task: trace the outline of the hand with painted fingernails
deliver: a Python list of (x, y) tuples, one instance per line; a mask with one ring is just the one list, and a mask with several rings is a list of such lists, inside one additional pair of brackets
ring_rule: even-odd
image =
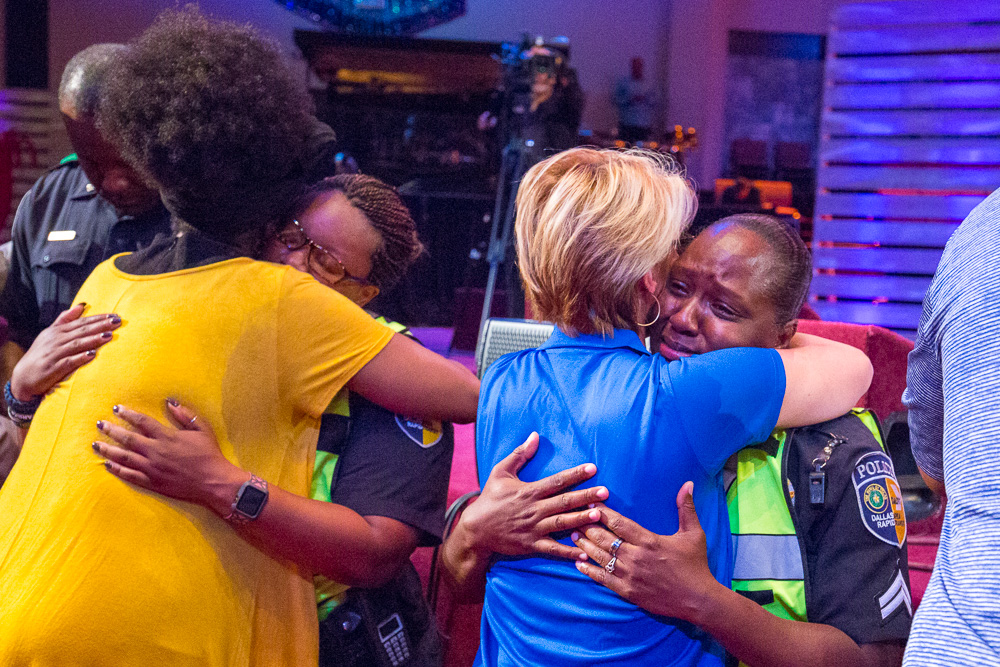
[(122, 319), (116, 314), (104, 314), (81, 317), (87, 305), (80, 303), (62, 312), (51, 325), (41, 332), (17, 364), (11, 376), (11, 392), (16, 399), (27, 402), (46, 393), (76, 370), (94, 359), (99, 348), (113, 340), (113, 332), (121, 326)]
[(167, 425), (148, 415), (117, 405), (112, 408), (113, 414), (128, 426), (121, 426), (109, 420), (97, 421), (97, 427), (101, 434), (91, 447), (104, 459), (107, 470), (120, 479), (172, 498), (193, 502), (208, 508), (220, 516), (229, 515), (235, 492), (249, 475), (224, 457), (211, 426), (193, 411), (170, 398), (166, 402), (166, 412), (173, 425)]
[(686, 482), (677, 494), (679, 529), (674, 535), (657, 535), (602, 504), (595, 506), (601, 515), (600, 523), (587, 526), (572, 534), (572, 539), (593, 562), (576, 562), (577, 568), (596, 582), (613, 590), (629, 601), (650, 612), (694, 622), (705, 594), (714, 586), (720, 586), (709, 569), (705, 534), (700, 524), (692, 497), (694, 483)]
[(493, 468), (480, 496), (462, 514), (460, 524), (475, 540), (469, 547), (482, 553), (513, 555), (527, 555), (537, 553), (571, 559), (585, 559), (582, 550), (561, 543), (552, 537), (553, 533), (567, 531), (600, 520), (597, 510), (589, 509), (588, 505), (608, 499), (608, 489), (602, 486), (566, 491), (595, 476), (597, 469), (593, 463), (583, 464), (534, 482), (523, 482), (518, 477), (519, 470), (538, 452), (539, 436), (533, 432), (527, 440)]

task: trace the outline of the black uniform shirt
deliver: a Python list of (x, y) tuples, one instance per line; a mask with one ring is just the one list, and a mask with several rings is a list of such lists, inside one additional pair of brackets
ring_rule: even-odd
[(431, 546), (441, 543), (454, 444), (454, 429), (451, 423), (424, 424), (395, 414), (349, 391), (349, 416), (332, 413), (323, 414), (317, 448), (319, 452), (331, 452), (339, 454), (332, 484), (331, 502), (348, 507), (363, 516), (382, 516), (406, 523), (420, 532), (419, 546)]
[(141, 216), (119, 216), (114, 207), (97, 193), (77, 161), (69, 159), (40, 178), (22, 200), (15, 215), (12, 233), (12, 256), (9, 276), (0, 297), (0, 315), (10, 323), (10, 339), (27, 349), (40, 331), (50, 325), (60, 312), (70, 307), (81, 285), (97, 265), (114, 254), (133, 251), (150, 244), (155, 235), (170, 233), (170, 215), (161, 204)]
[[(848, 414), (833, 420), (789, 432), (794, 445), (788, 449), (787, 474), (794, 491), (794, 509), (800, 542), (806, 557), (805, 570), (806, 608), (809, 622), (828, 624), (841, 630), (859, 644), (889, 641), (905, 641), (909, 634), (912, 617), (904, 520), (898, 532), (885, 520), (880, 522), (875, 518), (892, 512), (890, 495), (899, 493), (890, 459), (868, 429), (856, 415)], [(829, 440), (822, 432), (841, 436), (847, 441), (835, 447), (825, 468), (825, 497), (823, 505), (810, 503), (809, 475), (814, 469), (812, 464)]]

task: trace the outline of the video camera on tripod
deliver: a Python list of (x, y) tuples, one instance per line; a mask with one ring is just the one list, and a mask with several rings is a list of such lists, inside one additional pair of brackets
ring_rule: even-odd
[(543, 37), (524, 34), (519, 42), (506, 42), (502, 44), (501, 64), (503, 65), (504, 87), (506, 91), (513, 94), (530, 92), (536, 80), (537, 75), (553, 75), (557, 82), (568, 61), (569, 55), (569, 40), (565, 37), (559, 37), (546, 41)]
[(548, 152), (556, 152), (575, 145), (583, 106), (583, 97), (573, 69), (569, 67), (569, 41), (564, 36), (548, 41), (541, 37), (525, 34), (519, 42), (509, 42), (502, 45), (503, 76), (501, 89), (500, 132), (505, 141), (501, 164), (487, 256), (489, 271), (480, 323), (480, 332), (489, 315), (501, 265), (506, 269), (502, 282), (507, 292), (509, 316), (523, 316), (523, 296), (519, 276), (514, 266), (511, 241), (516, 190), (523, 174)]

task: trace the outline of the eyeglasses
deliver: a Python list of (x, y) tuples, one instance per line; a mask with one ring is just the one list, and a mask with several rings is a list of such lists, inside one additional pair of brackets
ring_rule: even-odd
[(297, 219), (293, 219), (294, 229), (287, 229), (278, 235), (276, 239), (290, 251), (296, 251), (308, 245), (307, 266), (311, 269), (317, 267), (321, 273), (332, 276), (339, 274), (339, 278), (328, 281), (317, 276), (320, 280), (330, 286), (345, 280), (350, 280), (362, 285), (372, 285), (368, 280), (352, 275), (346, 268), (342, 261), (331, 252), (312, 240), (305, 232)]

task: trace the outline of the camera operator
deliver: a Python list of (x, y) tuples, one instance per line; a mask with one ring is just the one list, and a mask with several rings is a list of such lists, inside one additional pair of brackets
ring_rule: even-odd
[(521, 53), (522, 67), (512, 75), (519, 79), (514, 86), (514, 97), (512, 106), (510, 136), (526, 142), (533, 142), (535, 157), (531, 164), (545, 156), (545, 152), (557, 152), (575, 146), (584, 103), (583, 93), (579, 86), (575, 70), (567, 65), (567, 56), (555, 48), (536, 44)]
[[(500, 106), (500, 132), (506, 146), (500, 172), (496, 212), (509, 211), (501, 223), (507, 234), (499, 237), (507, 240), (500, 281), (507, 294), (507, 317), (524, 317), (524, 295), (512, 242), (512, 207), (502, 204), (512, 201), (521, 177), (532, 165), (552, 154), (576, 146), (584, 102), (584, 97), (574, 70), (568, 66), (568, 43), (563, 37), (547, 44), (541, 37), (535, 38), (525, 35), (521, 42), (504, 44), (504, 83), (498, 99)], [(492, 293), (488, 287), (487, 298), (491, 299)], [(485, 305), (484, 316), (490, 310)]]

